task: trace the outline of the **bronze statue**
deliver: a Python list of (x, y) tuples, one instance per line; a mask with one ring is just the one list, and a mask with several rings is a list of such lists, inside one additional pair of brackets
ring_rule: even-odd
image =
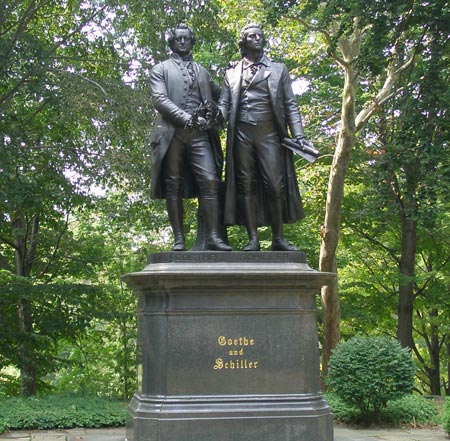
[[(302, 218), (304, 214), (295, 174), (292, 156), (292, 151), (282, 146), (282, 140), (293, 141), (299, 148), (311, 146), (304, 136), (301, 118), (293, 92), (287, 67), (283, 64), (271, 61), (264, 53), (265, 38), (262, 28), (256, 24), (249, 24), (242, 29), (239, 43), (242, 59), (228, 68), (218, 105), (228, 123), (225, 179), (226, 185), (224, 216), (224, 223), (228, 225), (245, 224), (249, 240), (243, 251), (256, 251), (260, 250), (257, 226), (270, 224), (272, 232), (272, 251), (294, 251), (299, 250), (283, 238), (283, 223), (292, 223)], [(288, 126), (293, 139), (289, 139)]]
[(183, 198), (199, 197), (199, 208), (205, 222), (207, 232), (206, 249), (218, 251), (231, 251), (231, 247), (226, 244), (219, 235), (219, 212), (218, 193), (223, 160), (219, 137), (213, 126), (220, 113), (214, 104), (220, 94), (220, 87), (215, 85), (206, 69), (194, 62), (191, 53), (195, 38), (192, 30), (184, 24), (180, 24), (170, 32), (168, 42), (172, 53), (169, 59), (154, 66), (149, 80), (154, 107), (159, 112), (151, 138), (152, 152), (152, 198), (166, 199), (166, 206), (174, 237), (173, 251), (185, 251), (185, 240), (183, 228)]

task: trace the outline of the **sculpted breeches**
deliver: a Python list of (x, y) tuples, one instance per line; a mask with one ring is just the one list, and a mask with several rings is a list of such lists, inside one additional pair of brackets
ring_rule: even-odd
[(283, 193), (283, 179), (280, 138), (272, 121), (265, 121), (254, 125), (238, 122), (236, 133), (236, 142), (234, 148), (234, 159), (238, 193), (242, 195), (249, 195), (254, 193), (255, 189), (256, 178), (259, 173), (265, 190), (270, 197), (280, 198)]
[(219, 179), (216, 173), (215, 164), (208, 135), (194, 130), (190, 131), (183, 129), (177, 129), (173, 139), (165, 156), (163, 166), (163, 179), (165, 180), (166, 194), (166, 199), (181, 197), (182, 193), (183, 177), (183, 171), (188, 164), (199, 188), (200, 197), (216, 197), (219, 185)]

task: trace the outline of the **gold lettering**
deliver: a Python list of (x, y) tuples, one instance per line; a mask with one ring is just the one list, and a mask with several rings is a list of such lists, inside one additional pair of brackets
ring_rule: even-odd
[(222, 368), (224, 367), (223, 360), (221, 358), (217, 358), (214, 366), (213, 369), (218, 370), (224, 369)]
[(247, 369), (256, 369), (260, 366), (258, 361), (250, 361), (246, 359), (237, 359), (229, 360), (228, 362), (224, 362), (222, 358), (217, 358), (214, 367), (215, 370), (224, 370)]
[(229, 350), (228, 353), (229, 356), (243, 356), (244, 354), (243, 348), (240, 350)]
[(222, 335), (217, 338), (218, 346), (225, 347), (226, 353), (230, 359), (225, 361), (224, 359), (220, 357), (216, 359), (213, 368), (215, 370), (224, 370), (247, 369), (256, 369), (260, 366), (258, 361), (249, 361), (248, 359), (240, 358), (246, 356), (247, 347), (255, 346), (255, 339), (245, 336), (230, 337)]
[(245, 337), (247, 336), (241, 337), (231, 338), (223, 336), (219, 336), (217, 340), (220, 347), (221, 346), (252, 346), (255, 344), (255, 340), (251, 338)]

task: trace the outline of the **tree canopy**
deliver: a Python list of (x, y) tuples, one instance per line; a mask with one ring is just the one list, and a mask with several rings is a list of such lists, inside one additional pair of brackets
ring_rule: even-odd
[[(448, 323), (449, 259), (449, 90), (450, 8), (446, 1), (338, 0), (329, 1), (227, 0), (162, 1), (83, 0), (1, 0), (0, 5), (0, 297), (0, 376), (15, 385), (13, 372), (20, 373), (22, 394), (33, 394), (45, 387), (67, 388), (71, 375), (84, 369), (91, 374), (84, 386), (106, 381), (91, 368), (101, 346), (106, 375), (115, 389), (102, 392), (129, 396), (132, 385), (133, 320), (134, 296), (120, 283), (120, 274), (141, 269), (148, 253), (167, 247), (168, 221), (162, 203), (150, 200), (150, 156), (148, 138), (155, 115), (150, 99), (147, 77), (153, 65), (167, 57), (166, 29), (186, 21), (196, 31), (195, 59), (209, 70), (219, 85), (229, 61), (239, 59), (237, 41), (240, 28), (249, 21), (262, 23), (269, 40), (268, 55), (289, 65), (307, 135), (322, 152), (317, 164), (308, 165), (297, 159), (298, 179), (308, 218), (285, 230), (307, 253), (310, 265), (339, 273), (338, 284), (323, 289), (320, 319), (325, 376), (328, 357), (338, 340), (358, 333), (395, 335), (403, 346), (411, 348), (419, 366), (418, 389), (436, 394), (449, 389), (450, 343)], [(196, 201), (189, 201), (185, 223), (194, 241)], [(238, 246), (244, 239), (240, 227), (229, 228), (229, 238)], [(106, 367), (114, 357), (116, 370)]]

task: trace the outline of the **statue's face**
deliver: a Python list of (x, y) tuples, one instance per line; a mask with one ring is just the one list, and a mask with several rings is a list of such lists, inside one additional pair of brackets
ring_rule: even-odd
[(190, 31), (187, 29), (176, 29), (174, 38), (172, 46), (172, 50), (180, 56), (187, 55), (191, 52), (192, 48), (192, 41)]
[(247, 50), (254, 51), (259, 51), (263, 50), (265, 40), (263, 31), (259, 28), (250, 28), (246, 30), (245, 37), (245, 45)]

